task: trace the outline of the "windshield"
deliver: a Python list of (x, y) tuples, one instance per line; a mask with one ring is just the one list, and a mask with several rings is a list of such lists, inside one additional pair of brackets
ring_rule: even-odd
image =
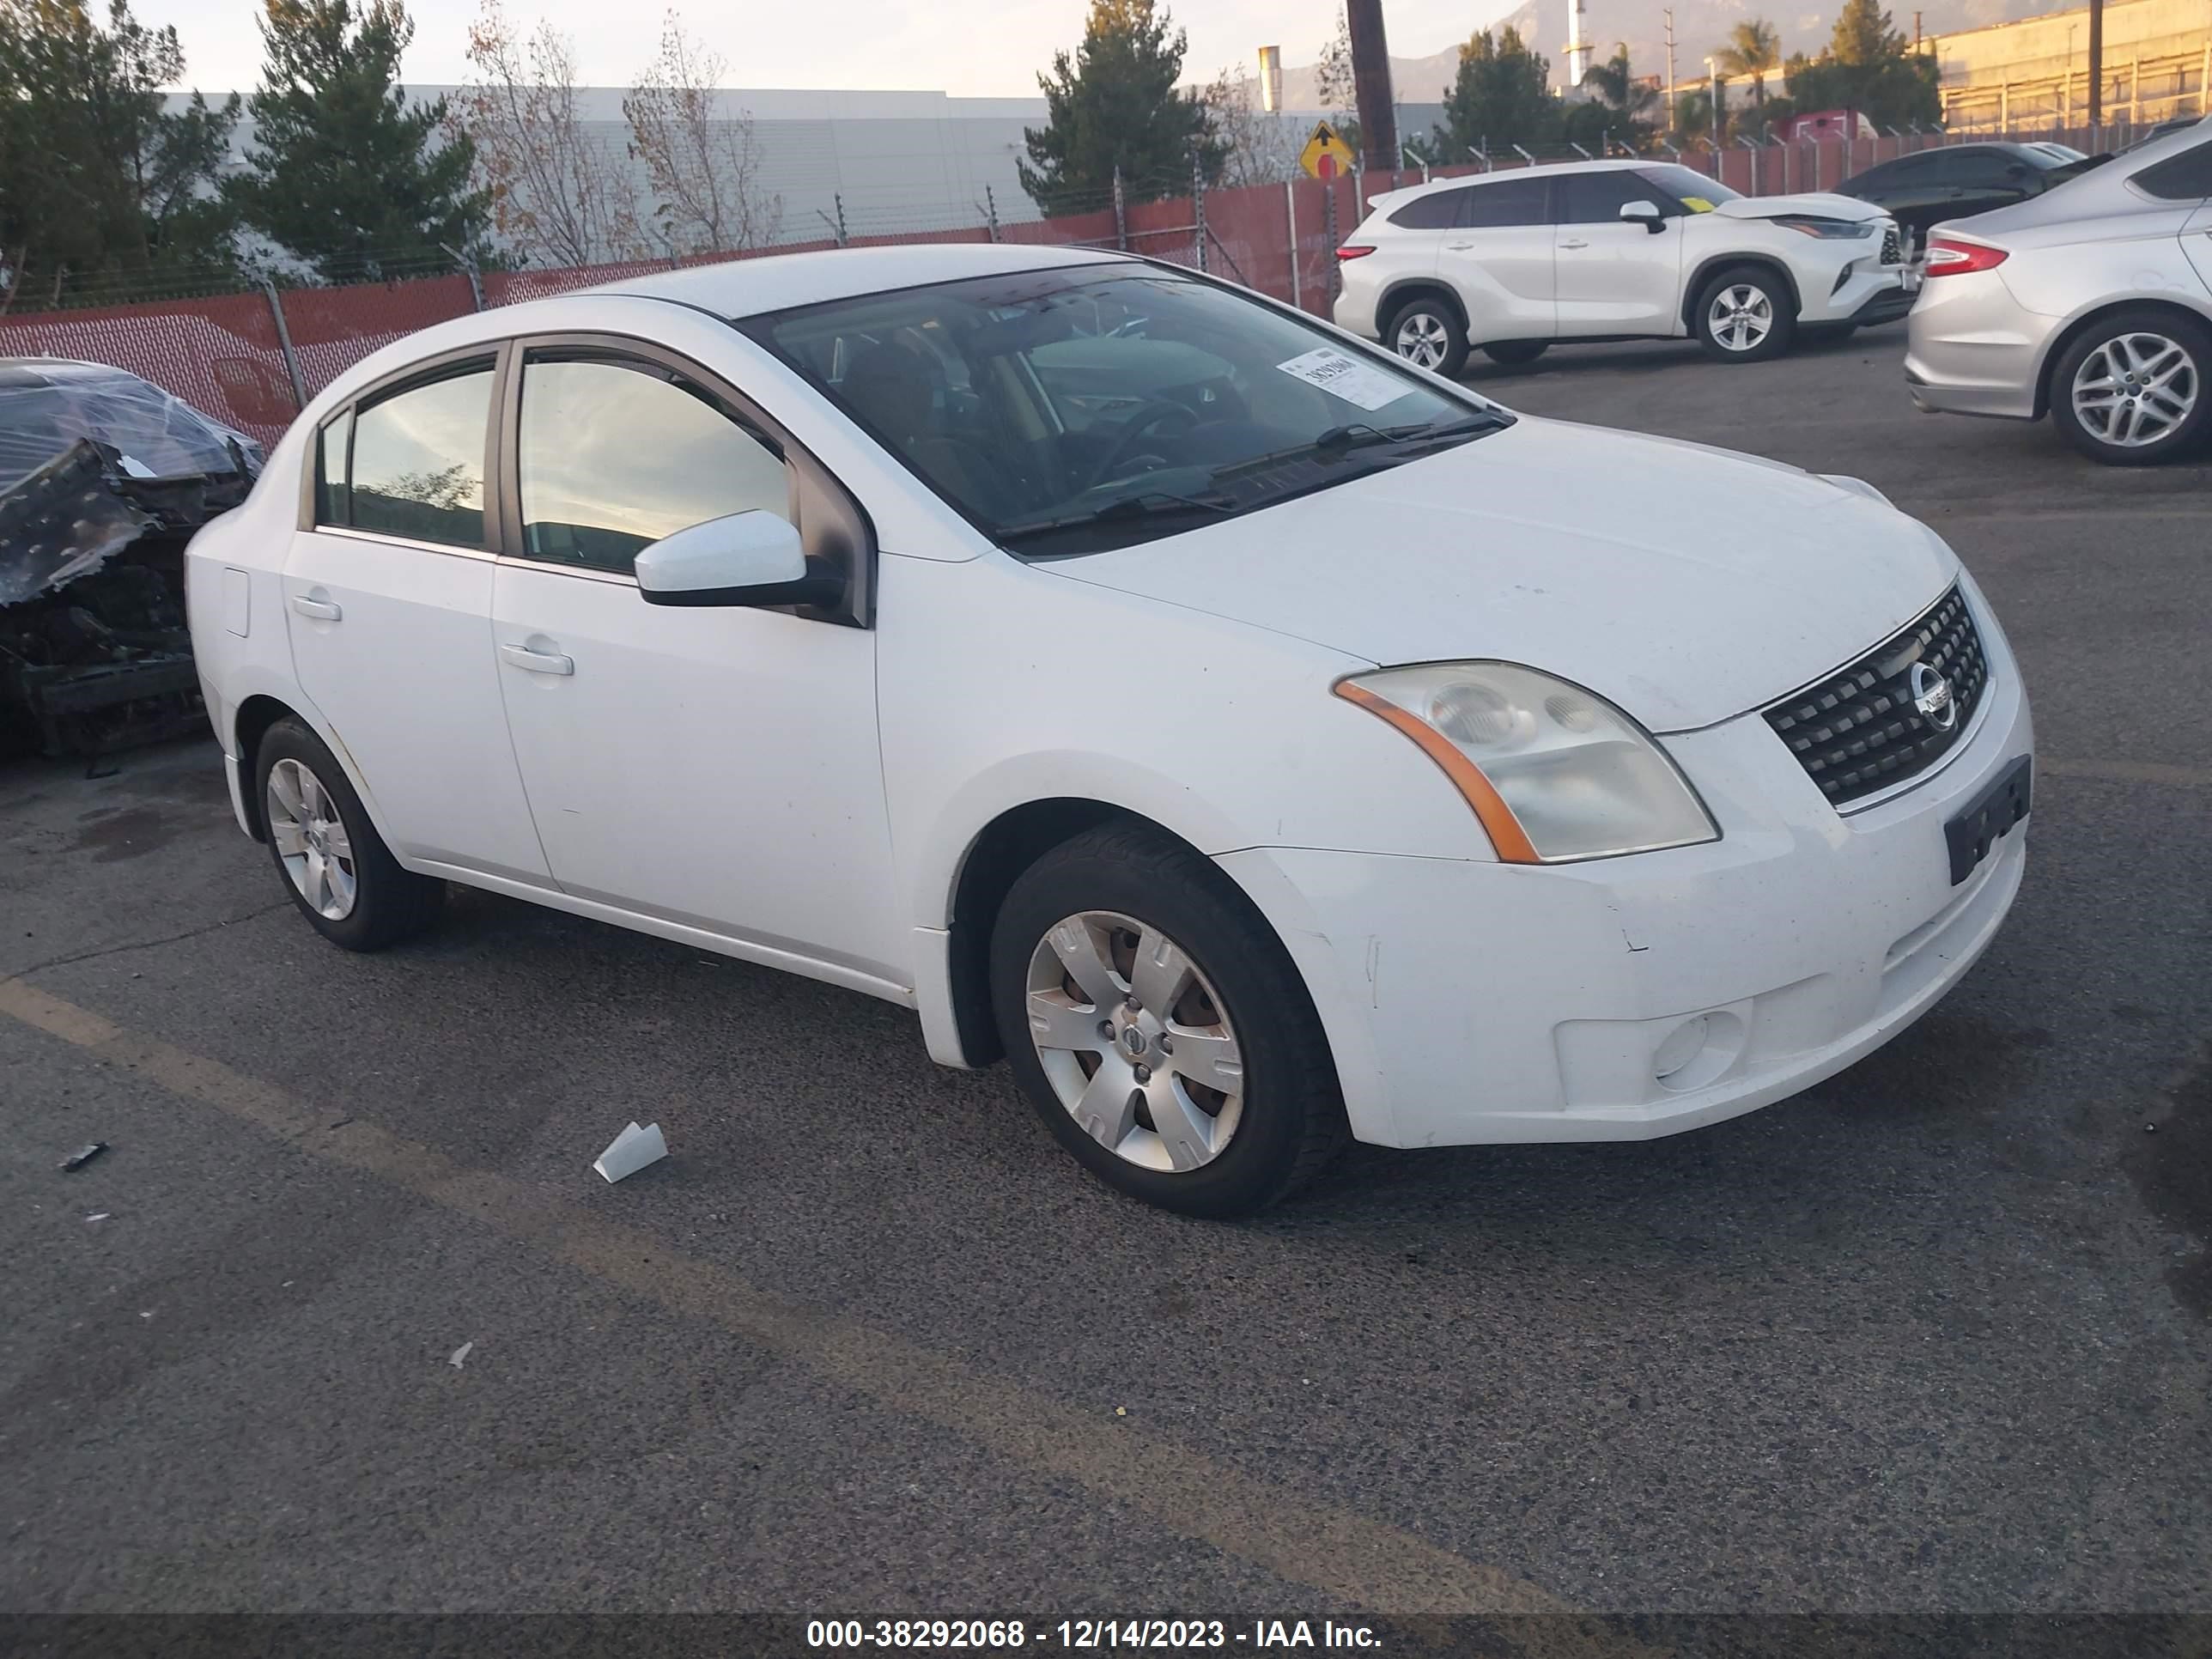
[(1119, 263), (1020, 272), (856, 297), (744, 319), (739, 326), (819, 387), (934, 490), (994, 540), (1024, 556), (1054, 557), (1129, 544), (1261, 508), (1459, 444), (1511, 422), (1510, 415), (1389, 359), (1363, 352), (1297, 317), (1170, 269)]
[(1741, 198), (1741, 194), (1715, 179), (1685, 166), (1664, 164), (1637, 170), (1645, 181), (1696, 211), (1708, 211), (1719, 204)]

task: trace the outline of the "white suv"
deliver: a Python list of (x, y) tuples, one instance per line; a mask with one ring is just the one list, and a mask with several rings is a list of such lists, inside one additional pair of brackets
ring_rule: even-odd
[(1439, 182), (1370, 197), (1370, 215), (1337, 252), (1344, 283), (1333, 314), (1338, 325), (1383, 343), (1417, 365), (1455, 375), (1475, 346), (1502, 364), (1529, 362), (1553, 343), (1693, 336), (1720, 362), (1757, 362), (1786, 352), (1800, 327), (1845, 330), (1903, 316), (1917, 287), (1892, 219), (1868, 204), (1826, 192), (1748, 198), (1686, 167), (1634, 161), (1577, 163)]

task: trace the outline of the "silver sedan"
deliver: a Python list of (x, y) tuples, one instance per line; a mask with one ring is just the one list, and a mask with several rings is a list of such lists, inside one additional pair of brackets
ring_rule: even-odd
[(1906, 379), (1919, 409), (2034, 420), (2049, 412), (2060, 434), (2093, 459), (2112, 465), (2155, 465), (2197, 446), (2212, 423), (2212, 121), (2208, 119), (2106, 162), (2027, 202), (1934, 228), (1929, 239), (1923, 289), (1910, 316)]

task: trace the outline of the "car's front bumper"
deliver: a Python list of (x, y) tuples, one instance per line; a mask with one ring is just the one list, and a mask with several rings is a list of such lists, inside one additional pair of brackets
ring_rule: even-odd
[(1254, 892), (1267, 886), (1245, 865), (1266, 860), (1299, 892), (1331, 961), (1322, 975), (1309, 968), (1360, 1138), (1395, 1146), (1644, 1139), (1709, 1124), (1795, 1094), (1850, 1064), (1913, 1022), (1964, 973), (1995, 935), (2022, 879), (2026, 825), (2011, 830), (1962, 883), (1954, 884), (1944, 826), (2033, 743), (2017, 671), (1985, 607), (1977, 605), (1994, 674), (1971, 735), (1905, 792), (1838, 817), (1757, 714), (1665, 740), (1711, 808), (1723, 838), (1701, 846), (1549, 868), (1286, 848), (1250, 849), (1220, 860)]
[(1913, 402), (1921, 410), (2031, 419), (2039, 415), (2039, 388), (2045, 356), (2061, 319), (2031, 312), (2019, 304), (2003, 280), (2001, 268), (1930, 279), (1909, 315), (1905, 378)]
[(1792, 249), (1792, 265), (1799, 292), (1799, 320), (1805, 324), (1845, 323), (1862, 325), (1892, 319), (1911, 307), (1916, 272), (1900, 259), (1885, 264), (1881, 256), (1887, 239), (1879, 232), (1875, 237), (1817, 242)]

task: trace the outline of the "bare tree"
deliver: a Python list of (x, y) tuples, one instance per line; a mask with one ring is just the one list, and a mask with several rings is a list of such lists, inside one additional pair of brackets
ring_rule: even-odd
[(721, 57), (687, 34), (676, 11), (666, 13), (659, 51), (623, 104), (631, 132), (629, 153), (645, 166), (655, 196), (654, 216), (671, 250), (678, 253), (746, 250), (767, 245), (775, 240), (781, 220), (782, 198), (764, 192), (759, 180), (760, 157), (750, 112), (721, 113), (717, 89), (726, 67)]
[(580, 110), (574, 41), (542, 20), (526, 38), (505, 14), (500, 0), (482, 0), (482, 11), (469, 30), (470, 81), (449, 102), (449, 123), (474, 141), (477, 185), (489, 193), (494, 228), (507, 243), (534, 263), (563, 267), (641, 257), (647, 251), (628, 160), (586, 129)]
[(1263, 109), (1258, 80), (1242, 66), (1233, 72), (1224, 68), (1201, 94), (1214, 135), (1226, 149), (1219, 183), (1228, 188), (1279, 182), (1291, 177), (1296, 167), (1298, 138), (1279, 117)]

